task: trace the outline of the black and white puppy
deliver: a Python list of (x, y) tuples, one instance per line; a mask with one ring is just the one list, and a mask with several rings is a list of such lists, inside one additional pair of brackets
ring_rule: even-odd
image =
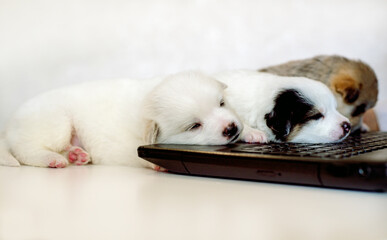
[[(264, 132), (267, 136), (267, 141), (283, 142), (322, 143), (340, 141), (349, 135), (351, 127), (349, 120), (336, 110), (337, 103), (331, 91), (322, 83), (307, 78), (295, 77), (283, 77), (270, 74), (246, 70), (240, 70), (236, 71), (231, 71), (215, 74), (216, 78), (228, 85), (226, 92), (226, 97), (229, 103), (235, 110), (245, 124), (251, 128), (258, 129)], [(251, 142), (260, 142), (252, 140)]]

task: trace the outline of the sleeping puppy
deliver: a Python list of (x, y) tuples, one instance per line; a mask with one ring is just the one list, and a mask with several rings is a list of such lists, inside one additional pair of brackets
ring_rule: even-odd
[(233, 71), (220, 73), (215, 75), (217, 79), (227, 84), (226, 96), (231, 106), (249, 127), (262, 130), (266, 134), (269, 141), (282, 142), (323, 143), (340, 141), (347, 137), (350, 132), (351, 127), (348, 119), (339, 113), (336, 109), (336, 102), (334, 97), (330, 90), (322, 83), (310, 79), (297, 77), (282, 77), (276, 75), (245, 70), (247, 71)]
[(243, 127), (241, 121), (225, 103), (224, 94), (225, 85), (214, 79), (195, 72), (188, 72), (167, 77), (144, 80), (123, 80), (90, 82), (51, 91), (36, 97), (26, 103), (18, 110), (6, 129), (5, 135), (0, 138), (0, 161), (3, 165), (14, 166), (21, 164), (42, 167), (64, 168), (70, 163), (78, 165), (84, 165), (90, 162), (94, 164), (122, 164), (134, 166), (147, 166), (147, 162), (137, 157), (137, 146), (145, 144), (156, 143), (201, 144), (227, 144), (237, 141)]
[(291, 61), (280, 65), (268, 67), (258, 71), (285, 76), (305, 77), (320, 81), (327, 85), (334, 94), (338, 103), (338, 111), (348, 118), (349, 118), (352, 125), (353, 132), (360, 131), (366, 132), (369, 128), (362, 122), (363, 114), (369, 109), (375, 106), (378, 94), (378, 86), (376, 76), (372, 68), (363, 62), (352, 60), (336, 55), (329, 56), (317, 56), (313, 58), (295, 61)]

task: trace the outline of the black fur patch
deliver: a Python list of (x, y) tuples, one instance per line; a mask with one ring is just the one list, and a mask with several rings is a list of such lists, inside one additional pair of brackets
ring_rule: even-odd
[(351, 116), (354, 117), (358, 116), (362, 114), (366, 111), (366, 104), (362, 104), (358, 106), (357, 106), (353, 112), (352, 112)]
[(355, 102), (358, 98), (360, 94), (360, 90), (356, 88), (348, 88), (344, 91), (346, 91), (344, 99), (346, 101), (344, 102), (351, 103)]
[(276, 97), (274, 101), (274, 106), (273, 110), (269, 113), (265, 115), (266, 125), (271, 129), (277, 140), (286, 141), (294, 126), (305, 123), (310, 120), (317, 119), (321, 116), (322, 117), (321, 113), (313, 114), (313, 105), (300, 93), (294, 89), (288, 89), (279, 93)]

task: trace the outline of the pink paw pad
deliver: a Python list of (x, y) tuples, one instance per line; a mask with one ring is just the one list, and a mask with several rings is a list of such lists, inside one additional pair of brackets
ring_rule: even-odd
[(242, 141), (246, 142), (247, 143), (267, 143), (268, 141), (268, 140), (265, 134), (261, 131), (253, 129), (253, 130), (249, 132), (242, 137)]
[(78, 165), (83, 165), (87, 164), (90, 160), (89, 154), (86, 152), (81, 148), (73, 146), (69, 149), (68, 156), (69, 162)]
[(52, 168), (62, 168), (66, 167), (66, 163), (62, 162), (58, 162), (54, 160), (55, 161), (52, 161), (49, 163), (49, 167)]
[(168, 170), (159, 166), (156, 165), (152, 168), (156, 171), (161, 172), (168, 172)]

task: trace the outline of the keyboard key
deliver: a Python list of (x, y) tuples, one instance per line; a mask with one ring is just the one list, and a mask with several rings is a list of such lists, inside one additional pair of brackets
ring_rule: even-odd
[(275, 155), (296, 156), (305, 157), (344, 158), (354, 156), (368, 152), (375, 151), (382, 149), (387, 148), (387, 132), (373, 132), (371, 133), (367, 133), (357, 136), (351, 136), (342, 142), (338, 143), (318, 144), (292, 143), (272, 143), (256, 145), (246, 145), (232, 150), (232, 151), (258, 154)]

